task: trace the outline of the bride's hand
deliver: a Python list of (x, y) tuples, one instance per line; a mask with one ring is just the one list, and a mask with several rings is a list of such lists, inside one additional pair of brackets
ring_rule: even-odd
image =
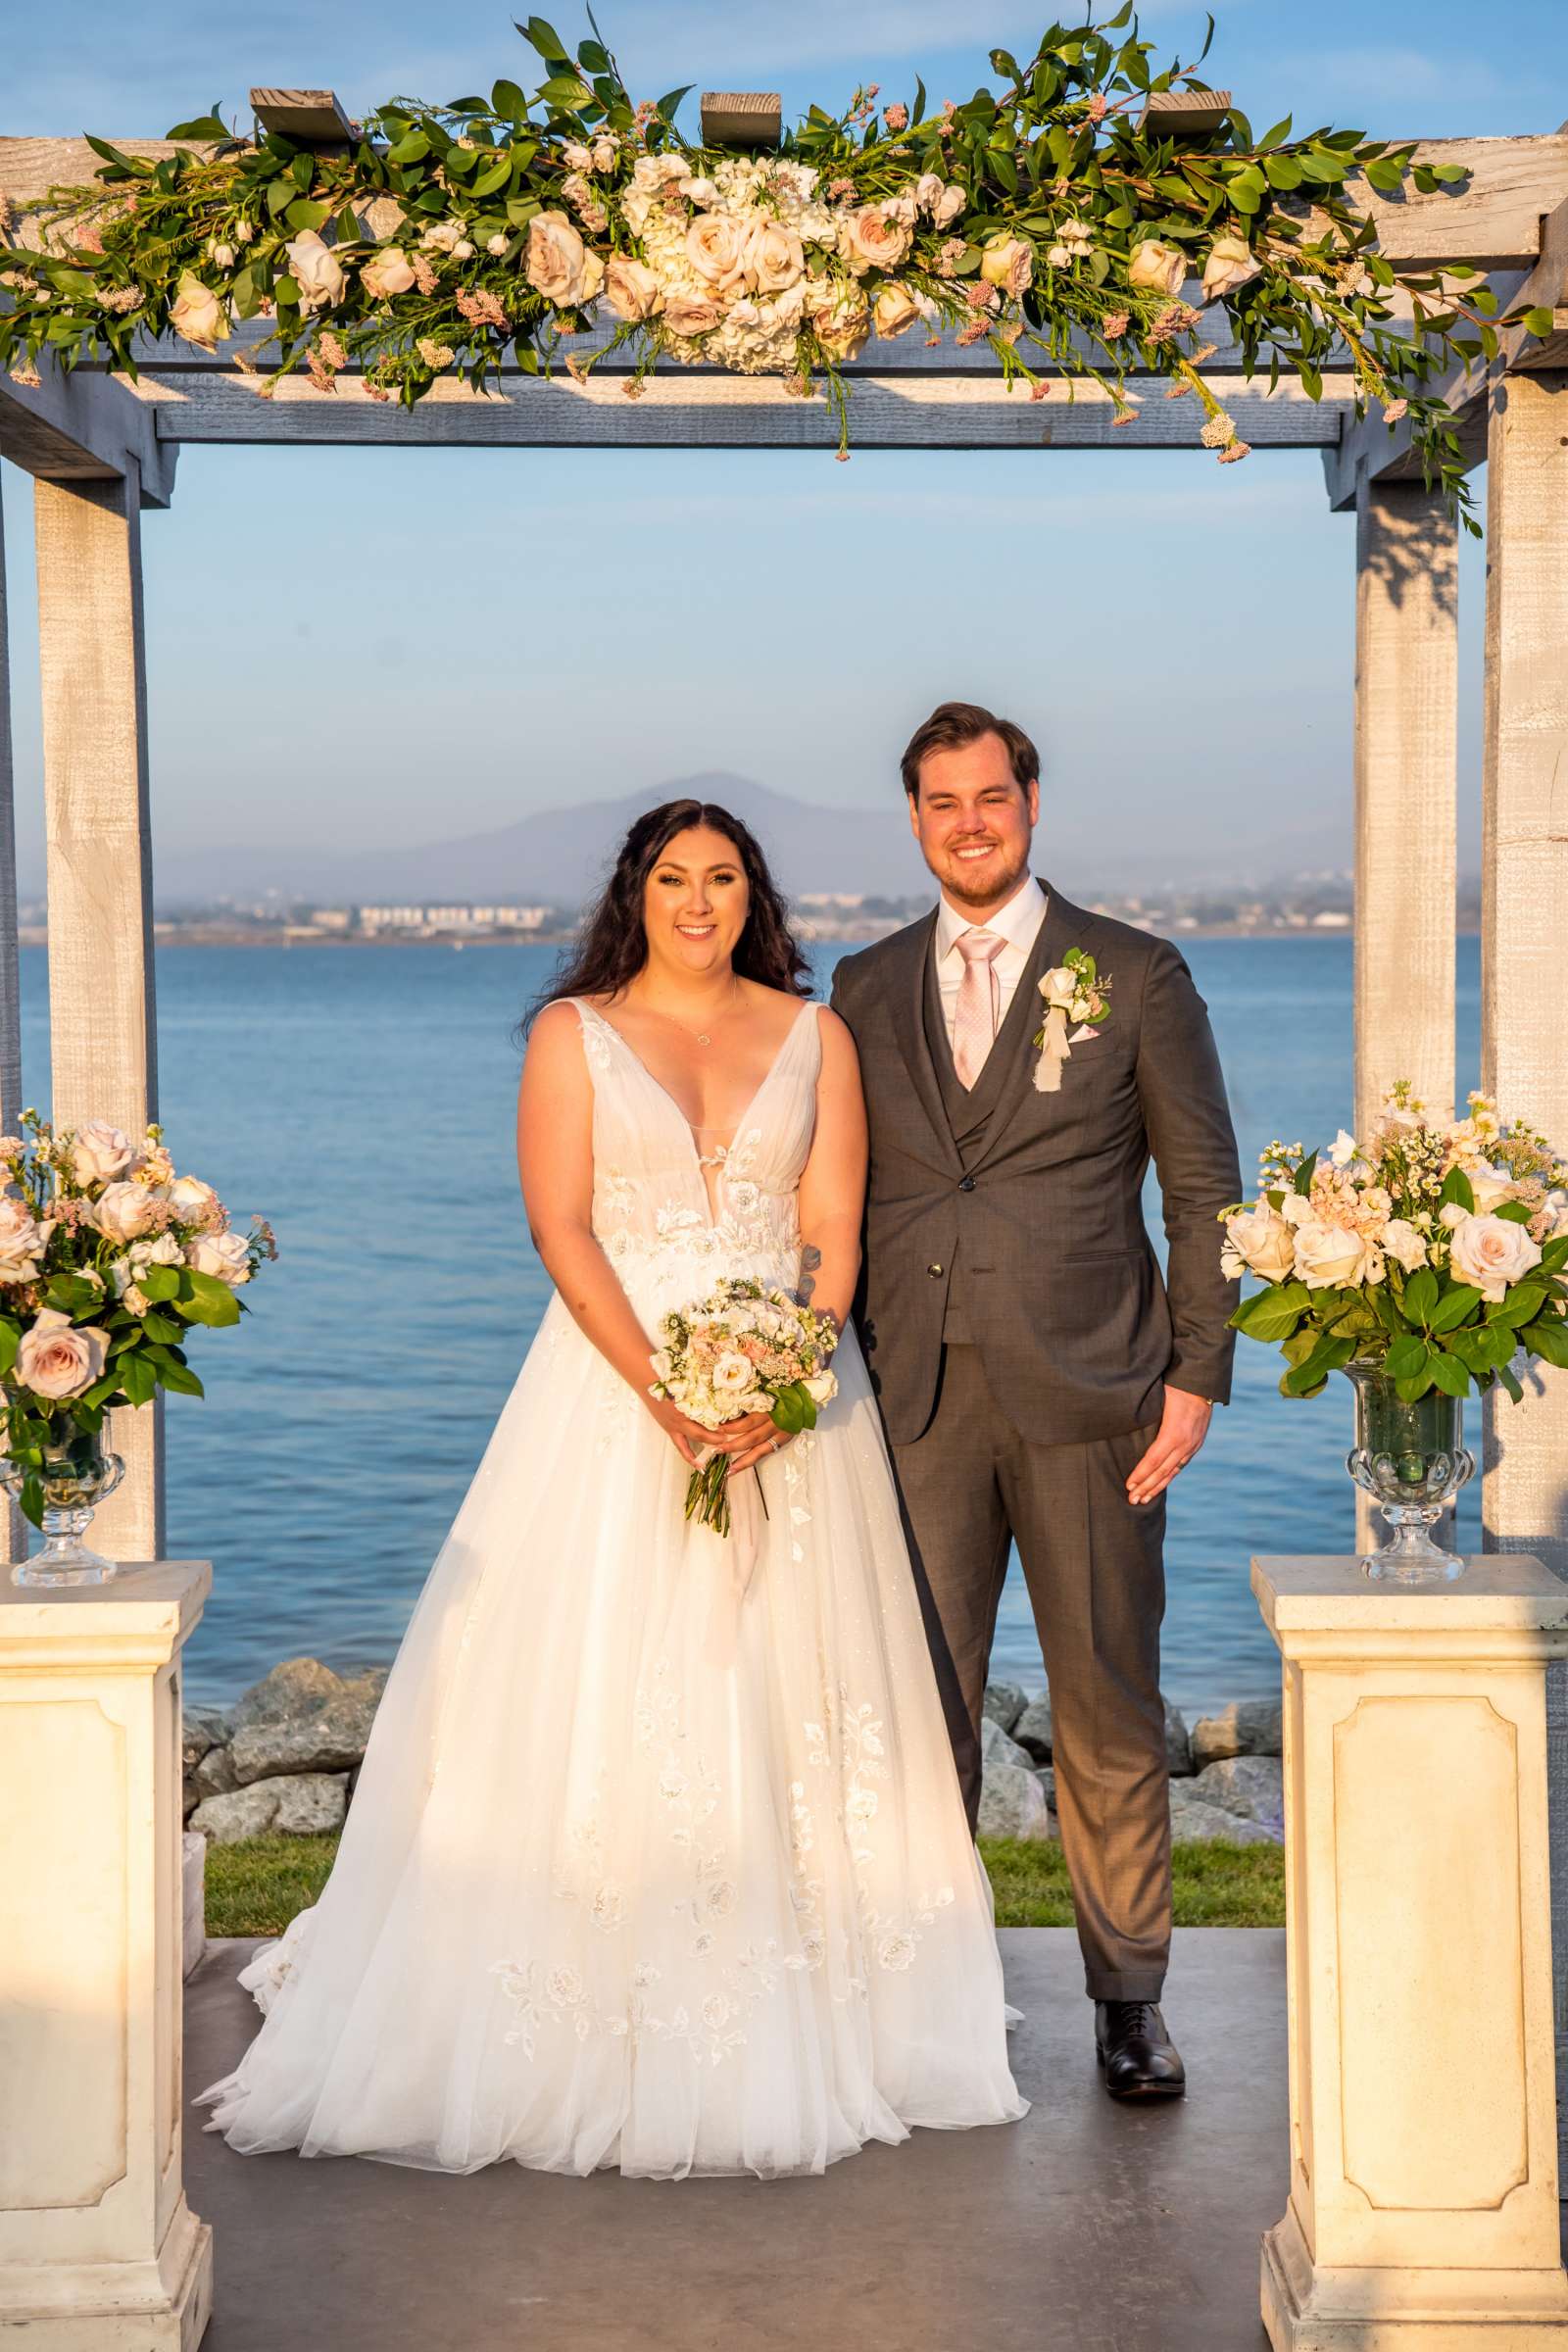
[(791, 1442), (792, 1434), (781, 1430), (768, 1416), (757, 1415), (749, 1417), (758, 1434), (749, 1441), (744, 1450), (734, 1455), (731, 1462), (731, 1474), (736, 1474), (779, 1451)]
[(691, 1468), (699, 1467), (701, 1449), (712, 1443), (712, 1433), (689, 1418), (669, 1398), (649, 1396), (645, 1400), (654, 1418), (665, 1432), (682, 1459)]

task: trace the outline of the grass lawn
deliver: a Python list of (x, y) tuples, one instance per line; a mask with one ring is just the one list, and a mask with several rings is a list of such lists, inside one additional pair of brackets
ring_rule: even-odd
[[(337, 1845), (336, 1836), (298, 1837), (270, 1835), (232, 1845), (211, 1844), (207, 1857), (206, 1893), (207, 1932), (213, 1936), (279, 1934), (296, 1912), (316, 1899), (328, 1875)], [(1284, 1860), (1282, 1848), (1195, 1842), (1173, 1848), (1174, 1911), (1177, 1926), (1276, 1927), (1284, 1925)], [(1073, 1920), (1072, 1902), (1060, 1844), (986, 1839), (981, 1848), (994, 1886), (999, 1926), (1070, 1926)]]

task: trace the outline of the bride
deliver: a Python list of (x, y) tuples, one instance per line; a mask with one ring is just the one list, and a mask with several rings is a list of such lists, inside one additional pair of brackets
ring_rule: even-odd
[[(200, 2095), (236, 2150), (359, 2155), (460, 2173), (508, 2157), (535, 2169), (651, 2175), (815, 2173), (868, 2141), (1017, 2119), (989, 1886), (968, 1834), (874, 1401), (848, 1315), (857, 1278), (867, 1147), (857, 1060), (844, 1024), (801, 995), (805, 964), (755, 839), (721, 808), (679, 800), (636, 821), (568, 968), (533, 1020), (519, 1096), (518, 1155), (529, 1228), (557, 1290), (413, 1618), (385, 1690), (328, 1886), (242, 1974), (266, 2019), (236, 2071)], [(842, 1324), (837, 1394), (813, 1431), (790, 1439), (759, 1415), (711, 1434), (649, 1393), (651, 1337), (659, 1318), (737, 1272), (794, 1289)], [(730, 1451), (732, 1491), (759, 1502), (728, 1540), (684, 1520), (684, 1487), (702, 1446)]]

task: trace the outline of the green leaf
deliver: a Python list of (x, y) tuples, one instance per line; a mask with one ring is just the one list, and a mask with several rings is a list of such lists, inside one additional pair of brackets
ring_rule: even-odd
[(1544, 1285), (1536, 1282), (1525, 1282), (1516, 1286), (1506, 1294), (1503, 1299), (1489, 1309), (1488, 1320), (1494, 1324), (1516, 1328), (1533, 1321), (1546, 1301), (1546, 1293)]
[(1294, 1180), (1294, 1192), (1303, 1198), (1309, 1196), (1313, 1177), (1319, 1154), (1315, 1150), (1300, 1163)]
[(291, 178), (286, 174), (280, 174), (270, 182), (267, 195), (267, 204), (270, 217), (275, 221), (286, 212), (290, 204), (296, 200), (297, 191)]
[(509, 150), (475, 176), (471, 191), (475, 199), (483, 199), (496, 192), (511, 179), (513, 169), (513, 159)]
[(1554, 327), (1554, 312), (1547, 306), (1535, 306), (1526, 313), (1522, 322), (1528, 332), (1537, 337), (1544, 337), (1551, 333)]
[(588, 85), (572, 73), (552, 76), (540, 85), (538, 96), (549, 104), (575, 112), (591, 102), (592, 92)]
[(218, 112), (219, 102), (215, 102), (208, 117), (194, 119), (173, 127), (164, 134), (169, 141), (227, 141), (233, 136)]
[(684, 85), (662, 96), (657, 105), (656, 113), (673, 128), (675, 116), (679, 106), (694, 85)]
[(1427, 1370), (1429, 1351), (1426, 1342), (1417, 1335), (1408, 1334), (1392, 1343), (1386, 1354), (1385, 1369), (1388, 1377), (1396, 1381), (1417, 1378)]
[(422, 129), (416, 128), (410, 131), (387, 151), (387, 162), (400, 168), (422, 160), (430, 153), (430, 141)]
[(190, 1321), (214, 1328), (233, 1326), (240, 1320), (240, 1303), (230, 1287), (214, 1276), (192, 1270), (185, 1274), (179, 1310)]
[(1317, 1388), (1331, 1371), (1341, 1368), (1350, 1360), (1355, 1351), (1355, 1340), (1324, 1337), (1303, 1363), (1293, 1368), (1282, 1380), (1282, 1392), (1289, 1396), (1301, 1396)]
[(1492, 1213), (1502, 1220), (1528, 1225), (1534, 1212), (1525, 1202), (1517, 1200), (1508, 1200), (1499, 1203)]
[(494, 83), (491, 94), (491, 105), (494, 112), (504, 119), (520, 123), (527, 119), (528, 102), (520, 87), (511, 79), (501, 78)]
[(162, 1386), (173, 1392), (201, 1396), (205, 1395), (204, 1387), (198, 1376), (186, 1364), (166, 1360), (161, 1355), (156, 1362), (157, 1377)]
[(132, 158), (100, 138), (87, 133), (85, 141), (91, 151), (129, 176), (147, 178), (154, 176), (155, 167), (149, 160)]
[(1270, 154), (1264, 158), (1264, 169), (1268, 181), (1275, 189), (1286, 192), (1296, 189), (1300, 185), (1302, 174), (1299, 164), (1294, 156)]
[(1409, 1319), (1424, 1326), (1428, 1324), (1437, 1303), (1439, 1293), (1437, 1277), (1430, 1267), (1422, 1267), (1410, 1276), (1404, 1285), (1403, 1299), (1404, 1312)]
[(1448, 1333), (1464, 1324), (1476, 1306), (1481, 1303), (1482, 1295), (1478, 1288), (1461, 1283), (1452, 1285), (1444, 1292), (1430, 1317), (1430, 1327), (1434, 1332)]
[(1462, 1168), (1455, 1166), (1449, 1170), (1444, 1182), (1439, 1199), (1439, 1206), (1455, 1204), (1472, 1214), (1475, 1206), (1473, 1190), (1469, 1178)]
[(1499, 1365), (1496, 1369), (1496, 1378), (1508, 1393), (1513, 1402), (1518, 1405), (1523, 1399), (1523, 1388), (1516, 1376), (1508, 1367)]
[(6, 1318), (0, 1318), (0, 1374), (8, 1373), (15, 1361), (20, 1344), (21, 1332), (19, 1325)]
[(130, 1404), (138, 1406), (151, 1400), (157, 1388), (157, 1374), (154, 1366), (140, 1350), (122, 1354), (118, 1361), (118, 1382)]
[(540, 16), (530, 16), (526, 25), (514, 20), (514, 26), (548, 63), (570, 63), (569, 53), (553, 26)]
[[(924, 119), (927, 93), (922, 79), (917, 74), (915, 88), (915, 95), (910, 119), (912, 124), (917, 124)], [(1040, 92), (1037, 86), (1036, 95)]]
[(41, 1481), (35, 1476), (28, 1476), (23, 1483), (18, 1499), (21, 1512), (33, 1525), (41, 1529), (44, 1500)]
[(73, 1316), (97, 1309), (104, 1303), (105, 1294), (102, 1288), (79, 1275), (63, 1272), (55, 1275), (47, 1285), (46, 1298), (48, 1304)]
[(1418, 1401), (1433, 1385), (1429, 1370), (1408, 1380), (1396, 1383), (1396, 1392), (1402, 1401), (1408, 1403)]
[(1568, 1326), (1559, 1318), (1543, 1317), (1519, 1331), (1518, 1337), (1527, 1349), (1557, 1368), (1568, 1368)]
[(1471, 1377), (1465, 1366), (1454, 1356), (1443, 1350), (1432, 1350), (1429, 1356), (1428, 1370), (1434, 1384), (1446, 1395), (1455, 1397), (1463, 1397), (1469, 1394)]
[(183, 1273), (177, 1267), (154, 1264), (147, 1267), (137, 1278), (137, 1285), (147, 1298), (155, 1303), (165, 1302), (178, 1298)]
[(1568, 1263), (1568, 1233), (1548, 1241), (1543, 1248), (1542, 1258), (1542, 1270), (1549, 1274), (1556, 1273)]
[(1270, 1286), (1243, 1301), (1230, 1319), (1231, 1326), (1267, 1344), (1283, 1338), (1293, 1330), (1302, 1311), (1310, 1301), (1311, 1294), (1304, 1284), (1295, 1281), (1287, 1284)]
[(1384, 1283), (1371, 1288), (1369, 1294), (1375, 1313), (1386, 1330), (1398, 1337), (1408, 1332), (1409, 1326), (1391, 1289)]

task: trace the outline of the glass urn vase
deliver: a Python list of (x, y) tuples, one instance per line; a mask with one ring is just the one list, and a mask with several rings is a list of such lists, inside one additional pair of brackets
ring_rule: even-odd
[(1463, 1573), (1464, 1560), (1434, 1544), (1430, 1532), (1475, 1471), (1474, 1457), (1462, 1445), (1463, 1400), (1433, 1389), (1415, 1402), (1401, 1400), (1395, 1383), (1375, 1364), (1351, 1364), (1346, 1368), (1355, 1390), (1355, 1445), (1346, 1463), (1354, 1482), (1377, 1501), (1393, 1532), (1387, 1544), (1360, 1558), (1367, 1576), (1409, 1584), (1444, 1583)]
[(0, 1457), (0, 1482), (13, 1496), (19, 1496), (26, 1478), (36, 1476), (43, 1492), (42, 1548), (10, 1571), (14, 1586), (55, 1588), (103, 1583), (117, 1574), (117, 1565), (86, 1546), (83, 1540), (96, 1505), (117, 1489), (123, 1475), (122, 1458), (105, 1448), (102, 1434), (67, 1425), (58, 1440), (45, 1446), (39, 1469), (8, 1456)]

